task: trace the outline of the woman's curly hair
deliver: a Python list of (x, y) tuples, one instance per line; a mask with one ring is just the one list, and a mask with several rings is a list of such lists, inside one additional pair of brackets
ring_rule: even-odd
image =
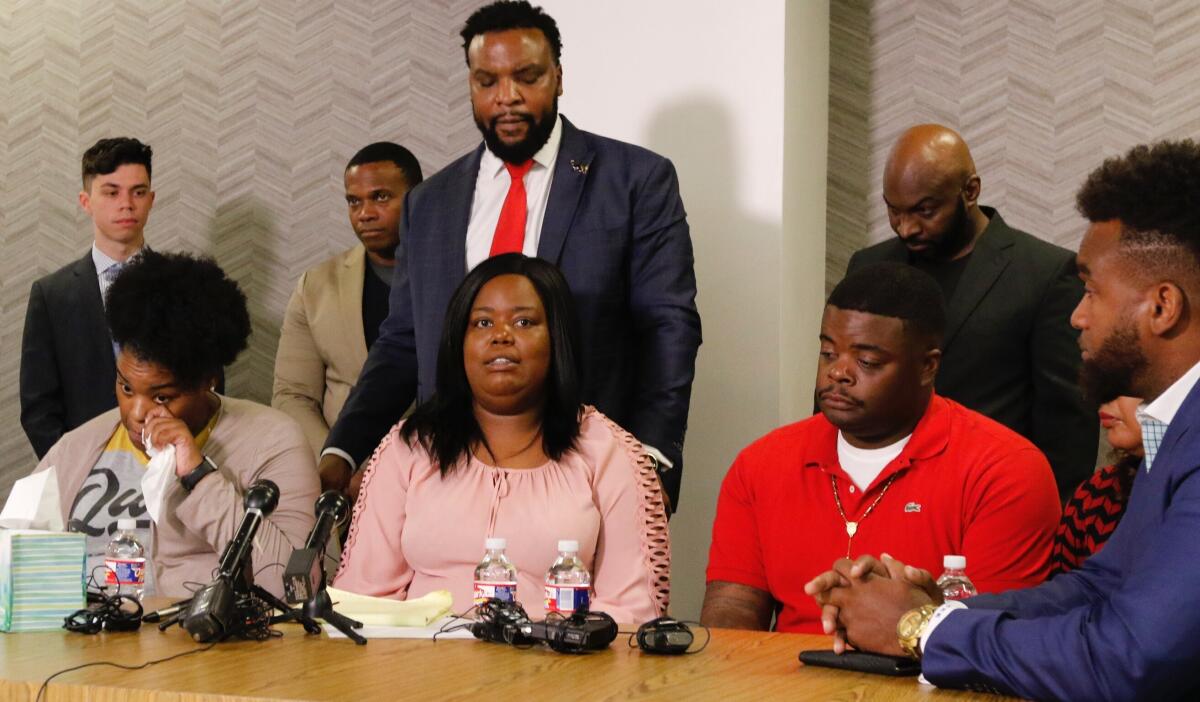
[(127, 262), (106, 292), (106, 316), (113, 339), (119, 346), (141, 360), (157, 364), (168, 370), (181, 386), (195, 388), (208, 381), (233, 361), (246, 346), (251, 329), (246, 298), (236, 283), (211, 259), (176, 253), (161, 253), (145, 249)]

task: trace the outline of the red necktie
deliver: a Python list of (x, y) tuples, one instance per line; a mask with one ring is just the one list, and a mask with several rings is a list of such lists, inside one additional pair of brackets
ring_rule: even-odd
[(520, 253), (523, 249), (527, 212), (526, 194), (523, 178), (533, 165), (532, 159), (519, 164), (504, 163), (510, 176), (511, 182), (497, 223), (489, 256), (494, 256), (505, 253), (515, 252)]

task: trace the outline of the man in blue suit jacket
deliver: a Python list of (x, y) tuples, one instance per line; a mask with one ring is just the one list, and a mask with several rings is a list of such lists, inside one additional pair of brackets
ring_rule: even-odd
[(1109, 159), (1089, 177), (1078, 196), (1079, 209), (1091, 223), (1077, 257), (1086, 293), (1072, 316), (1083, 352), (1082, 382), (1088, 394), (1102, 401), (1121, 395), (1141, 396), (1149, 403), (1139, 407), (1146, 457), (1133, 486), (1128, 509), (1105, 548), (1078, 568), (1038, 587), (943, 604), (930, 575), (890, 560), (839, 564), (806, 586), (823, 606), (827, 631), (840, 630), (839, 649), (846, 638), (864, 650), (920, 656), (925, 677), (939, 686), (985, 689), (1032, 698), (1083, 700), (1196, 698), (1200, 684), (1200, 486), (1200, 256), (1200, 144), (1187, 140), (1135, 147), (1122, 158)]
[[(485, 142), (407, 194), (389, 312), (348, 402), (330, 432), (320, 463), (323, 486), (345, 490), (354, 468), (361, 464), (411, 403), (428, 397), (433, 390), (439, 340), (448, 300), (468, 269), (488, 255), (498, 223), (516, 187), (523, 190), (524, 252), (557, 264), (566, 276), (577, 303), (583, 338), (584, 398), (634, 434), (659, 461), (661, 479), (673, 505), (678, 501), (684, 435), (696, 354), (701, 340), (691, 242), (674, 170), (669, 161), (645, 149), (579, 130), (557, 112), (557, 97), (562, 93), (561, 40), (554, 19), (525, 2), (497, 2), (474, 13), (463, 28), (473, 111)], [(522, 165), (529, 171), (512, 175)]]

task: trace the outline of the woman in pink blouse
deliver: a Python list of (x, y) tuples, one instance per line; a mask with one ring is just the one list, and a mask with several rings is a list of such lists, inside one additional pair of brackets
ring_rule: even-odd
[(508, 556), (518, 571), (517, 598), (532, 618), (543, 615), (544, 575), (556, 557), (558, 539), (578, 540), (582, 559), (594, 578), (591, 610), (606, 612), (621, 623), (638, 623), (666, 614), (669, 591), (669, 543), (663, 495), (651, 462), (636, 439), (592, 407), (581, 405), (576, 323), (571, 293), (558, 268), (539, 259), (508, 254), (488, 259), (469, 273), (451, 298), (440, 343), (435, 394), (385, 436), (366, 469), (335, 584), (357, 593), (406, 599), (444, 588), (452, 593), (456, 612), (466, 611), (472, 604), (474, 568), (483, 556), (485, 537), (506, 537)]

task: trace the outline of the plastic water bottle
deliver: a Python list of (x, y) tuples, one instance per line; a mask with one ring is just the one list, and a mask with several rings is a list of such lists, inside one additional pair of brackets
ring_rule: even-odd
[(977, 592), (976, 588), (966, 574), (966, 557), (959, 555), (945, 555), (943, 559), (944, 571), (937, 580), (937, 584), (942, 591), (945, 600), (960, 600), (975, 596)]
[(579, 546), (576, 540), (559, 540), (558, 545), (559, 555), (547, 573), (545, 584), (545, 605), (547, 613), (555, 612), (568, 616), (577, 610), (587, 611), (590, 602), (591, 576), (578, 555)]
[(516, 570), (505, 554), (506, 538), (486, 538), (485, 543), (486, 553), (474, 573), (474, 604), (479, 605), (489, 598), (510, 602), (516, 602), (517, 583)]
[(118, 530), (105, 549), (105, 592), (109, 595), (131, 595), (141, 601), (145, 585), (145, 550), (135, 534), (136, 519), (119, 519)]

